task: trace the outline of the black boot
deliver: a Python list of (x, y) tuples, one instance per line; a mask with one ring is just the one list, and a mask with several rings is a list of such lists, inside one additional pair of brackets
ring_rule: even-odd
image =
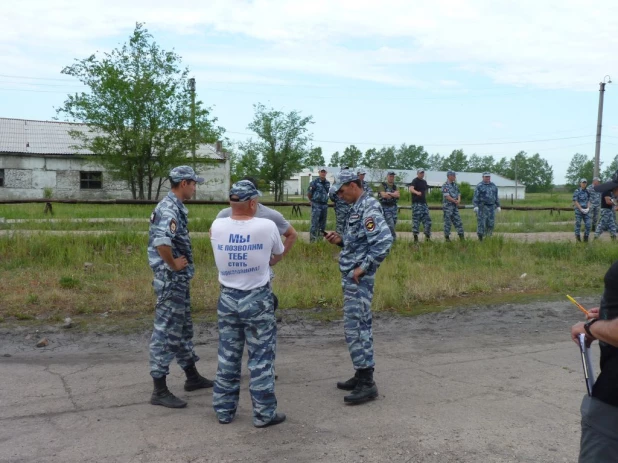
[(262, 428), (276, 425), (282, 423), (286, 420), (286, 415), (282, 413), (276, 413), (272, 420), (265, 424), (261, 425), (255, 425), (255, 427), (260, 428)]
[(154, 405), (161, 405), (170, 408), (185, 408), (188, 403), (178, 398), (171, 393), (167, 387), (166, 382), (166, 377), (164, 376), (160, 378), (153, 378), (154, 384), (154, 389), (152, 394), (150, 403)]
[(582, 241), (587, 242), (589, 241), (589, 237), (590, 236), (586, 235), (584, 236), (584, 240)]
[(352, 394), (348, 395), (344, 397), (344, 403), (353, 405), (362, 403), (368, 401), (368, 400), (377, 398), (378, 394), (378, 390), (373, 378), (373, 368), (358, 370), (359, 377), (358, 382)]
[(482, 241), (483, 239), (483, 235), (479, 234), (478, 233), (478, 237), (479, 241)]
[(355, 375), (351, 378), (344, 382), (337, 382), (337, 388), (343, 390), (348, 391), (352, 391), (355, 389), (359, 379), (359, 374), (358, 369), (355, 373)]
[(425, 236), (425, 241), (431, 241), (431, 236), (427, 234)]
[(576, 240), (577, 242), (581, 242), (581, 237), (578, 235), (576, 235)]
[(418, 234), (414, 234), (413, 237), (415, 243), (418, 242)]
[(445, 235), (445, 242), (450, 242), (451, 240), (450, 241), (450, 237), (449, 235)]
[(210, 380), (200, 375), (196, 369), (195, 365), (191, 365), (184, 370), (187, 378), (184, 385), (184, 391), (193, 391), (199, 389), (205, 388), (209, 388), (213, 387), (214, 383)]
[(460, 240), (463, 241), (464, 241), (465, 237), (463, 233), (458, 235)]

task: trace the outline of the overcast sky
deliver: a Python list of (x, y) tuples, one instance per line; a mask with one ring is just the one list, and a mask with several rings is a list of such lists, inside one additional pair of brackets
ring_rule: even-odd
[(176, 49), (197, 80), (198, 98), (210, 105), (231, 140), (244, 140), (257, 101), (284, 111), (295, 109), (314, 117), (314, 145), (322, 146), (326, 157), (354, 142), (361, 150), (404, 143), (422, 145), (431, 153), (447, 154), (461, 147), (467, 153), (510, 157), (521, 150), (540, 154), (554, 166), (555, 183), (562, 183), (568, 163), (575, 152), (594, 155), (599, 83), (608, 73), (617, 79), (606, 90), (601, 159), (607, 164), (618, 152), (618, 2), (609, 0), (590, 2), (567, 0), (435, 0), (431, 2), (407, 0), (255, 0), (168, 1), (67, 0), (3, 2), (0, 29), (0, 117), (51, 120), (67, 93), (81, 90), (79, 83), (59, 73), (75, 59), (111, 49), (127, 40), (137, 21), (143, 22), (163, 49)]

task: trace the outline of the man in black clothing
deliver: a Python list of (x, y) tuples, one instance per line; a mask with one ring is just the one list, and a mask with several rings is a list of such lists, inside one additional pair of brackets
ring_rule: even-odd
[(426, 194), (428, 189), (428, 185), (425, 179), (424, 181), (425, 172), (423, 168), (417, 170), (417, 176), (409, 185), (409, 190), (412, 196), (412, 202), (413, 224), (412, 229), (414, 237), (414, 241), (418, 243), (418, 236), (421, 222), (423, 223), (425, 236), (427, 241), (431, 239), (431, 227), (432, 223), (426, 199)]

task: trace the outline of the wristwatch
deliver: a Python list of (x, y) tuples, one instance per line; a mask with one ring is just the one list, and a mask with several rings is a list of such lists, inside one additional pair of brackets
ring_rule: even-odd
[(600, 320), (597, 318), (593, 318), (595, 319), (592, 319), (586, 323), (585, 322), (584, 328), (589, 337), (594, 338), (595, 338), (595, 336), (591, 334), (590, 327), (593, 324)]

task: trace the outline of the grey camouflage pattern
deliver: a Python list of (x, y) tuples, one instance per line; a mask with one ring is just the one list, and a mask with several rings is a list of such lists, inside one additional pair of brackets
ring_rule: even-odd
[(477, 215), (477, 234), (480, 236), (492, 236), (495, 223), (495, 207), (491, 205), (481, 204), (478, 210)]
[(425, 203), (413, 203), (413, 223), (412, 230), (413, 234), (418, 234), (420, 229), (420, 224), (423, 223), (424, 230), (424, 234), (429, 237), (431, 236), (431, 232), (432, 222), (429, 211), (428, 205)]
[(333, 201), (335, 210), (336, 220), (336, 231), (341, 237), (344, 234), (350, 212), (352, 206), (344, 201), (338, 197), (336, 193), (329, 194), (329, 198)]
[(277, 402), (275, 394), (274, 368), (276, 335), (276, 324), (274, 312), (274, 301), (270, 285), (247, 291), (222, 287), (217, 308), (219, 334), (218, 367), (213, 390), (213, 408), (219, 420), (225, 422), (231, 421), (236, 413), (239, 399), (242, 357), (245, 343), (248, 351), (249, 389), (253, 406), (253, 425), (260, 426), (269, 423), (276, 414)]
[(310, 240), (310, 242), (319, 241), (323, 239), (322, 231), (324, 231), (326, 227), (328, 210), (328, 205), (326, 204), (312, 203), (311, 210)]
[(584, 236), (589, 236), (591, 229), (591, 218), (589, 214), (585, 214), (581, 213), (579, 209), (575, 209), (575, 223), (574, 232), (576, 237), (581, 236), (581, 222), (584, 221)]
[(464, 230), (463, 225), (457, 205), (452, 203), (443, 204), (444, 233), (444, 237), (450, 237), (451, 226), (454, 225), (457, 231), (458, 235), (464, 235)]
[(616, 237), (617, 231), (617, 226), (615, 221), (615, 217), (612, 209), (606, 208), (601, 208), (601, 217), (599, 222), (596, 227), (595, 236), (597, 238), (605, 231), (609, 231), (612, 237)]
[(366, 275), (361, 278), (358, 284), (351, 278), (345, 275), (342, 276), (342, 284), (344, 300), (343, 308), (344, 314), (344, 333), (350, 356), (355, 370), (375, 367), (373, 341), (371, 303), (373, 298), (375, 275)]

